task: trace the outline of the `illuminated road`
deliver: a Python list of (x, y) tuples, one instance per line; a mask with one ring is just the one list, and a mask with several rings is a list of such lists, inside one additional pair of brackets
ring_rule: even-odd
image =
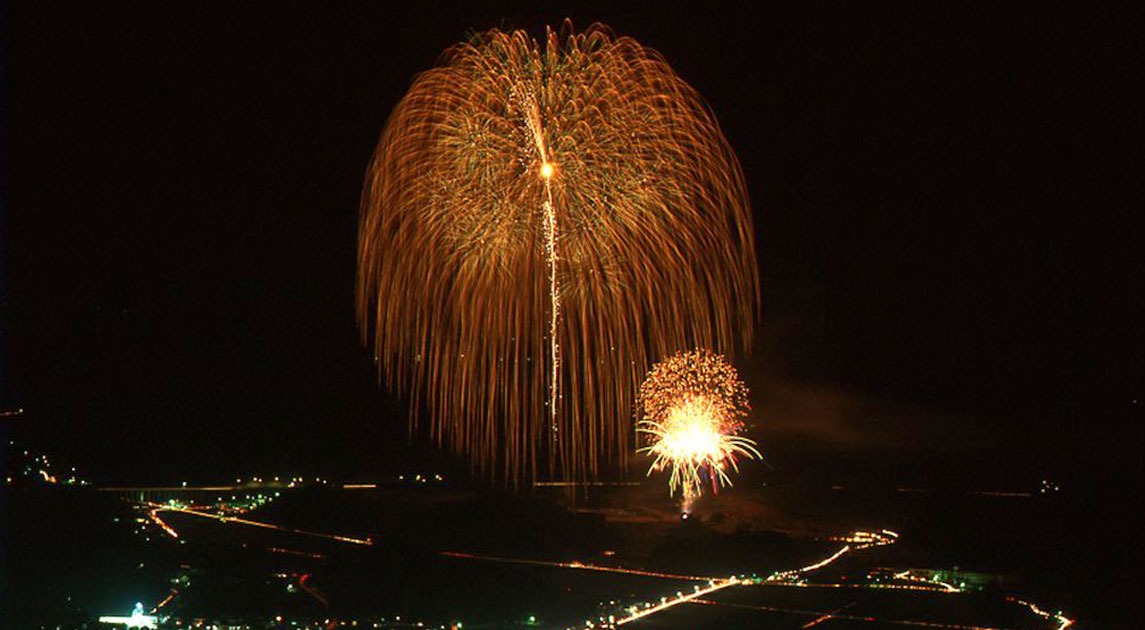
[(449, 551), (439, 553), (446, 557), (500, 563), (550, 567), (555, 568), (592, 571), (667, 579), (706, 582), (706, 586), (696, 585), (691, 593), (677, 592), (670, 597), (664, 597), (657, 601), (628, 606), (625, 610), (626, 614), (620, 617), (615, 616), (601, 617), (595, 622), (590, 620), (585, 623), (585, 628), (614, 627), (627, 624), (682, 604), (693, 602), (707, 595), (733, 586), (749, 584), (764, 585), (802, 586), (801, 581), (805, 575), (829, 565), (850, 552), (871, 547), (894, 544), (899, 534), (888, 530), (877, 532), (858, 531), (837, 540), (845, 543), (843, 547), (824, 559), (804, 567), (774, 573), (764, 581), (749, 580), (741, 576), (732, 576), (725, 578), (676, 574), (573, 562), (562, 562), (500, 557)]
[(651, 605), (641, 610), (636, 610), (637, 607), (632, 607), (628, 616), (615, 620), (615, 626), (623, 625), (662, 611), (677, 605), (687, 603), (723, 589), (741, 583), (737, 577), (732, 577), (715, 583), (705, 588), (698, 588), (691, 594), (678, 594), (675, 598), (662, 600), (659, 604)]
[(301, 576), (298, 580), (298, 584), (301, 589), (316, 600), (323, 605), (324, 608), (329, 609), (330, 605), (328, 598), (315, 588), (308, 584), (312, 574), (306, 573)]
[(152, 508), (151, 515), (153, 520), (160, 524), (169, 535), (178, 538), (178, 533), (159, 518), (157, 513), (164, 512), (173, 512), (211, 519), (226, 523), (236, 524), (279, 531), (305, 536), (321, 538), (346, 543), (365, 546), (370, 546), (375, 543), (369, 538), (364, 539), (335, 534), (296, 529), (234, 516), (216, 514), (197, 509), (150, 503), (145, 503)]
[[(626, 606), (620, 615), (608, 615), (585, 621), (584, 629), (616, 628), (671, 609), (682, 604), (713, 606), (810, 617), (804, 628), (812, 628), (833, 620), (876, 623), (947, 630), (1012, 630), (1006, 628), (910, 619), (878, 617), (848, 612), (855, 602), (830, 610), (806, 610), (715, 601), (704, 596), (732, 587), (778, 587), (871, 590), (888, 589), (954, 595), (966, 593), (963, 589), (934, 578), (929, 579), (913, 574), (908, 570), (891, 573), (893, 579), (904, 583), (870, 583), (866, 584), (808, 583), (806, 579), (809, 574), (829, 566), (847, 555), (867, 548), (894, 544), (900, 536), (894, 531), (882, 530), (878, 532), (857, 531), (848, 536), (832, 539), (845, 544), (823, 559), (799, 568), (776, 572), (764, 579), (750, 579), (743, 576), (733, 576), (723, 579), (709, 579), (706, 587), (695, 586), (692, 593), (678, 592), (655, 601)], [(528, 561), (494, 558), (481, 558), (485, 560), (519, 562), (565, 568), (586, 569), (680, 579), (705, 579), (692, 576), (685, 576), (570, 563)], [(1027, 601), (1007, 596), (1007, 601), (1024, 606), (1033, 614), (1058, 624), (1056, 630), (1064, 630), (1075, 622), (1060, 613), (1048, 612)], [(448, 554), (460, 558), (479, 558), (468, 554)]]
[(155, 615), (179, 595), (179, 590), (172, 588), (167, 596), (154, 607), (148, 614)]
[[(598, 623), (606, 627), (623, 625), (671, 608), (678, 605), (692, 602), (708, 594), (736, 585), (758, 583), (738, 576), (732, 576), (722, 580), (710, 582), (707, 588), (695, 590), (692, 594), (676, 593), (674, 597), (663, 597), (659, 603), (646, 603), (642, 606), (637, 605), (628, 607), (629, 615), (618, 619), (598, 619)], [(897, 533), (884, 530), (879, 533), (858, 531), (844, 539), (847, 543), (835, 553), (820, 561), (801, 568), (774, 573), (765, 581), (774, 583), (796, 582), (808, 573), (826, 567), (854, 549), (861, 549), (873, 546), (893, 544), (898, 537)], [(590, 622), (585, 626), (591, 628), (595, 626)]]
[(836, 539), (847, 543), (835, 553), (820, 561), (800, 568), (774, 573), (767, 578), (767, 582), (792, 582), (800, 580), (807, 574), (828, 566), (850, 552), (865, 549), (870, 547), (894, 544), (900, 536), (895, 532), (888, 530), (877, 532), (856, 531), (849, 536)]
[(155, 508), (150, 510), (149, 515), (150, 519), (154, 522), (169, 535), (174, 538), (180, 538), (177, 532), (158, 516), (158, 512), (163, 508)]
[(801, 627), (804, 630), (813, 627), (834, 618), (839, 618), (839, 613), (844, 610), (854, 606), (856, 602), (852, 601), (847, 604), (832, 611), (821, 615)]
[(529, 565), (623, 574), (657, 578), (691, 581), (710, 581), (716, 579), (708, 576), (695, 576), (647, 571), (599, 565), (586, 564), (578, 562), (562, 562), (509, 558), (493, 556), (488, 556), (458, 552), (443, 551), (438, 554), (447, 557), (510, 564)]
[(1056, 630), (1064, 630), (1076, 622), (1064, 616), (1060, 611), (1056, 613), (1051, 613), (1040, 608), (1034, 604), (1025, 600), (1010, 596), (1006, 600), (1024, 606), (1033, 613), (1043, 618), (1054, 621), (1059, 624)]
[(266, 488), (277, 489), (286, 488), (287, 484), (277, 483), (264, 484), (207, 486), (148, 486), (126, 487), (103, 487), (97, 488), (97, 492), (118, 493), (155, 492), (172, 492), (183, 493), (206, 492), (233, 492), (254, 490)]
[[(473, 561), (536, 566), (673, 580), (698, 582), (690, 592), (677, 591), (656, 600), (628, 605), (609, 614), (585, 621), (585, 629), (615, 628), (653, 616), (683, 604), (720, 607), (809, 617), (803, 628), (816, 627), (833, 620), (856, 622), (876, 622), (885, 624), (951, 630), (1011, 630), (1006, 628), (899, 618), (874, 617), (847, 610), (856, 602), (831, 610), (806, 610), (716, 601), (708, 596), (732, 587), (873, 590), (894, 590), (956, 595), (968, 592), (933, 575), (926, 577), (904, 570), (881, 568), (867, 574), (868, 583), (810, 582), (807, 577), (863, 549), (895, 544), (900, 536), (894, 531), (882, 530), (878, 532), (857, 531), (847, 536), (830, 539), (842, 544), (839, 548), (822, 559), (798, 568), (775, 572), (764, 578), (736, 575), (725, 577), (699, 576), (575, 562), (564, 562), (480, 555), (456, 551), (439, 552), (442, 557)], [(295, 529), (233, 515), (214, 513), (203, 508), (145, 502), (137, 504), (146, 510), (148, 518), (172, 538), (180, 538), (179, 533), (159, 515), (166, 513), (180, 513), (227, 523), (267, 529), (361, 546), (374, 546), (373, 539)], [(1056, 624), (1056, 630), (1065, 630), (1075, 623), (1060, 612), (1047, 611), (1028, 601), (1010, 596), (1005, 600), (1023, 607), (1036, 616)], [(298, 582), (299, 587), (315, 599), (328, 606), (325, 596), (308, 584), (310, 575), (302, 575)], [(321, 555), (287, 549), (273, 548), (276, 552), (313, 557)], [(177, 593), (173, 591), (156, 609), (168, 603)], [(890, 578), (888, 582), (877, 581), (881, 578)]]
[(848, 621), (877, 622), (881, 624), (902, 625), (906, 626), (936, 628), (947, 630), (1014, 630), (1008, 628), (955, 624), (950, 624), (918, 620), (878, 618), (869, 616), (853, 615), (842, 612), (846, 607), (825, 613), (821, 611), (732, 603), (698, 599), (690, 603), (772, 613), (778, 613), (801, 616), (816, 618), (801, 627), (809, 628), (832, 619)]

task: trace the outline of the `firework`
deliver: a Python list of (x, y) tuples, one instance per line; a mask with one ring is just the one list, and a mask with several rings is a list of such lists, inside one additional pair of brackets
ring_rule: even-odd
[(432, 437), (468, 457), (475, 468), (514, 484), (546, 473), (572, 480), (593, 477), (605, 462), (625, 463), (632, 439), (629, 417), (639, 379), (655, 358), (696, 344), (729, 352), (738, 342), (749, 348), (759, 293), (747, 194), (738, 162), (702, 99), (655, 52), (597, 25), (578, 35), (567, 22), (560, 30), (547, 29), (542, 43), (521, 32), (488, 31), (446, 51), (437, 67), (419, 75), (389, 118), (367, 172), (361, 204), (358, 246), (357, 309), (364, 342), (371, 336), (375, 358), (390, 387), (411, 395), (411, 431), (424, 415)]
[(646, 446), (639, 450), (654, 456), (648, 474), (670, 468), (669, 486), (671, 495), (680, 489), (686, 504), (701, 493), (705, 476), (709, 479), (714, 493), (722, 485), (731, 485), (729, 471), (738, 471), (737, 457), (760, 458), (753, 441), (738, 435), (743, 429), (743, 420), (750, 409), (746, 387), (734, 369), (723, 357), (703, 349), (675, 355), (657, 364), (640, 387), (637, 411), (639, 419), (636, 430), (645, 436)]

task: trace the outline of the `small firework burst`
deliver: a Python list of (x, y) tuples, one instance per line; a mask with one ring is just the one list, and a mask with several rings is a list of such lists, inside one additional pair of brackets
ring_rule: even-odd
[(647, 474), (670, 468), (669, 490), (674, 495), (679, 488), (687, 504), (701, 494), (705, 476), (709, 479), (714, 493), (722, 486), (731, 486), (729, 470), (738, 472), (737, 457), (760, 458), (753, 440), (738, 435), (744, 428), (743, 420), (750, 409), (747, 389), (735, 370), (723, 357), (705, 349), (698, 349), (690, 352), (679, 353), (655, 365), (639, 390), (637, 431), (644, 436), (645, 446), (639, 450), (655, 457)]

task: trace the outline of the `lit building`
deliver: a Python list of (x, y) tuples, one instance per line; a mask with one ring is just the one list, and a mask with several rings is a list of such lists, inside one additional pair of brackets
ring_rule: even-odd
[(136, 603), (135, 607), (130, 617), (116, 616), (101, 616), (98, 620), (102, 623), (116, 625), (123, 625), (127, 628), (157, 628), (157, 616), (145, 615), (142, 603)]

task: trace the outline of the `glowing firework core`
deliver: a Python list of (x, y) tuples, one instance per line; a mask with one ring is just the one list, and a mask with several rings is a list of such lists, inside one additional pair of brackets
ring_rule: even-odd
[(737, 434), (744, 428), (741, 419), (749, 410), (746, 388), (732, 367), (721, 357), (704, 349), (676, 355), (654, 367), (640, 390), (642, 420), (638, 423), (638, 431), (646, 435), (648, 445), (640, 450), (655, 456), (648, 474), (670, 468), (669, 488), (672, 495), (679, 488), (686, 504), (701, 493), (704, 476), (708, 476), (714, 493), (722, 485), (732, 485), (727, 469), (738, 471), (737, 457), (760, 457), (753, 441)]
[(705, 397), (696, 397), (688, 400), (681, 405), (673, 408), (667, 421), (663, 426), (664, 432), (655, 450), (663, 453), (672, 460), (685, 460), (699, 463), (720, 458), (720, 449), (719, 414)]

